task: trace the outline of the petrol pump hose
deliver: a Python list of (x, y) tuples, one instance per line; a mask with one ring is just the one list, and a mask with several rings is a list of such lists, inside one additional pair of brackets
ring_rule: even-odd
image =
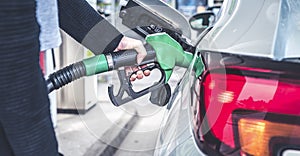
[[(54, 73), (50, 74), (47, 80), (46, 80), (48, 92), (49, 93), (56, 89), (58, 89), (71, 82), (85, 76), (89, 76), (109, 71), (119, 68), (119, 67), (130, 66), (134, 65), (136, 61), (136, 57), (137, 55), (136, 51), (132, 50), (122, 50), (124, 51), (113, 52), (97, 55), (93, 57), (85, 59), (79, 62), (77, 62), (66, 67)], [(148, 45), (146, 46), (145, 46), (147, 51), (147, 55), (143, 62), (147, 61), (145, 60), (150, 60), (155, 58), (155, 51)]]
[[(151, 102), (160, 106), (164, 106), (168, 101), (169, 97), (161, 100), (156, 100), (161, 98), (161, 88), (167, 93), (162, 95), (170, 96), (170, 88), (167, 84), (175, 66), (178, 66), (188, 68), (193, 58), (193, 54), (184, 51), (180, 44), (166, 33), (157, 33), (146, 36), (146, 40), (147, 44), (145, 46), (147, 53), (146, 57), (140, 65), (148, 65), (141, 70), (147, 69), (152, 70), (156, 68), (160, 70), (162, 75), (160, 80), (152, 86), (138, 92), (135, 92), (128, 77), (131, 76), (123, 73), (118, 73), (121, 86), (116, 96), (113, 92), (113, 86), (110, 86), (108, 90), (111, 101), (115, 106), (119, 106), (132, 100), (142, 96), (150, 92), (152, 92), (150, 100)], [(75, 80), (85, 76), (89, 76), (113, 70), (120, 67), (136, 65), (136, 51), (132, 50), (125, 50), (127, 51), (112, 52), (95, 56), (73, 64), (66, 67), (50, 75), (46, 82), (47, 82), (48, 93), (52, 92), (53, 90), (58, 89), (67, 84)], [(195, 72), (195, 76), (198, 77), (202, 72), (204, 66), (202, 62), (201, 57), (197, 57), (193, 67)], [(128, 97), (123, 98), (126, 91)]]

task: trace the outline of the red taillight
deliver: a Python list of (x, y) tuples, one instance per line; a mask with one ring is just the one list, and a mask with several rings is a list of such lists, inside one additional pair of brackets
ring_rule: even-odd
[[(255, 76), (255, 74), (246, 74), (240, 69), (235, 72), (220, 73), (211, 71), (203, 78), (202, 85), (202, 94), (204, 109), (205, 114), (202, 118), (206, 121), (211, 133), (216, 139), (234, 149), (236, 145), (237, 137), (234, 131), (238, 125), (232, 121), (232, 113), (237, 110), (255, 111), (262, 112), (279, 114), (292, 115), (296, 116), (300, 115), (300, 109), (299, 105), (300, 99), (299, 92), (300, 94), (300, 84), (298, 81), (291, 79), (282, 79), (279, 74), (269, 73), (265, 72), (263, 77), (261, 71), (253, 70), (261, 76)], [(248, 72), (251, 71), (251, 68), (247, 68)]]

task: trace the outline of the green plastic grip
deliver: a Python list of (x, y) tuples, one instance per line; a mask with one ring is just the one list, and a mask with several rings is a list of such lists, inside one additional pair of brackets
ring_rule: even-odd
[(83, 62), (86, 68), (86, 75), (89, 76), (104, 72), (108, 71), (109, 67), (108, 69), (108, 64), (106, 58), (104, 54), (100, 54), (102, 55), (99, 55), (89, 58), (83, 60)]
[[(156, 33), (158, 34), (148, 35), (146, 38), (146, 42), (152, 46), (156, 52), (156, 56), (157, 60), (161, 67), (165, 72), (166, 78), (166, 83), (165, 81), (166, 84), (171, 76), (173, 69), (176, 66), (185, 67), (185, 68), (189, 67), (189, 66), (193, 59), (193, 55), (191, 53), (185, 52), (180, 44), (166, 33)], [(202, 73), (203, 69), (203, 64), (201, 60), (202, 59), (198, 57), (197, 59), (194, 67), (196, 72), (196, 76), (198, 76)]]

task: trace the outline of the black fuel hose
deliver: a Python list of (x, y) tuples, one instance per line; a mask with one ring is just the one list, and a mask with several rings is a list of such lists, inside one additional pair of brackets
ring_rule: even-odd
[(82, 77), (86, 76), (86, 71), (85, 66), (82, 61), (75, 63), (63, 68), (63, 69), (60, 70), (49, 75), (48, 79), (46, 81), (48, 92), (49, 93), (56, 89), (58, 89), (67, 84), (73, 81)]

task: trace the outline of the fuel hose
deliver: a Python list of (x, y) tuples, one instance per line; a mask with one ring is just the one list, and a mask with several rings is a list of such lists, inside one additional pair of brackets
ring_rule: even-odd
[[(47, 89), (49, 93), (64, 86), (73, 81), (85, 76), (89, 76), (109, 71), (116, 69), (120, 67), (137, 65), (136, 62), (137, 52), (134, 50), (123, 50), (125, 51), (112, 52), (104, 54), (97, 55), (93, 57), (85, 59), (79, 62), (77, 62), (61, 69), (49, 75), (48, 79), (46, 81)], [(156, 56), (155, 52), (150, 45), (144, 45), (147, 51), (147, 55), (141, 64), (144, 64), (150, 61), (153, 61)]]

